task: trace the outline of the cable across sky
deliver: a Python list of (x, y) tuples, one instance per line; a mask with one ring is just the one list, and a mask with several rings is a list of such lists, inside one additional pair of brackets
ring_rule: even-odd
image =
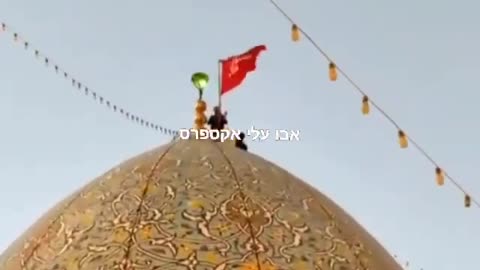
[(145, 119), (145, 118), (129, 111), (123, 107), (113, 103), (110, 99), (106, 98), (79, 80), (64, 69), (45, 54), (39, 50), (32, 47), (31, 43), (25, 38), (12, 29), (13, 28), (5, 23), (1, 23), (0, 32), (9, 33), (13, 39), (13, 41), (20, 44), (28, 51), (33, 51), (33, 55), (39, 60), (44, 63), (46, 67), (54, 70), (56, 74), (71, 82), (71, 86), (81, 92), (86, 96), (91, 97), (98, 104), (102, 105), (111, 111), (119, 114), (126, 119), (136, 123), (144, 127), (149, 128), (166, 135), (172, 136), (176, 138), (179, 132), (177, 131), (166, 127)]
[[(416, 149), (434, 166), (438, 184), (442, 185), (445, 178), (447, 179), (464, 194), (465, 201), (464, 203), (467, 208), (472, 203), (480, 208), (480, 202), (471, 196), (471, 194), (456, 180), (441, 167), (424, 148), (402, 129), (398, 123), (382, 108), (369, 97), (365, 91), (332, 59), (304, 29), (298, 26), (292, 18), (273, 0), (268, 0), (279, 13), (292, 24), (292, 39), (297, 42), (302, 34), (326, 60), (330, 62), (330, 79), (335, 81), (337, 77), (336, 72), (343, 76), (363, 98), (362, 101), (364, 108), (362, 109), (365, 115), (369, 112), (369, 105), (376, 109), (382, 115), (398, 130), (399, 142), (402, 148), (406, 148), (409, 143)], [(11, 34), (14, 42), (22, 44), (25, 50), (32, 51), (35, 57), (44, 63), (46, 67), (50, 67), (59, 75), (70, 81), (72, 86), (82, 92), (84, 95), (92, 97), (97, 103), (106, 107), (112, 111), (118, 113), (127, 119), (145, 127), (150, 128), (163, 134), (173, 136), (174, 138), (178, 136), (178, 131), (154, 123), (117, 105), (74, 77), (55, 62), (45, 54), (36, 49), (34, 49), (28, 40), (20, 35), (5, 23), (1, 23), (0, 31)]]
[(438, 185), (443, 185), (443, 179), (447, 179), (458, 189), (464, 194), (464, 203), (466, 207), (469, 207), (472, 202), (478, 207), (480, 208), (480, 202), (471, 196), (471, 194), (456, 180), (441, 167), (426, 150), (409, 135), (408, 136), (396, 121), (382, 108), (368, 96), (367, 92), (360, 87), (343, 69), (339, 67), (332, 57), (328, 55), (306, 31), (296, 24), (292, 17), (278, 4), (273, 0), (268, 0), (279, 13), (292, 24), (292, 41), (299, 41), (301, 35), (303, 35), (314, 47), (330, 64), (330, 80), (336, 80), (336, 72), (342, 75), (353, 87), (353, 89), (363, 96), (362, 102), (364, 107), (363, 110), (364, 114), (367, 114), (369, 110), (368, 108), (369, 104), (388, 120), (398, 131), (400, 144), (402, 148), (407, 148), (408, 142), (416, 149), (417, 149), (434, 167)]

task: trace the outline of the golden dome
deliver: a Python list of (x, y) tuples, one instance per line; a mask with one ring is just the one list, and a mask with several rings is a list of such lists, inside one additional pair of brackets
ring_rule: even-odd
[(158, 148), (125, 162), (92, 182), (57, 205), (8, 248), (0, 258), (0, 270), (73, 270), (146, 269), (225, 270), (234, 269), (271, 270), (309, 269), (361, 270), (397, 270), (401, 269), (380, 245), (350, 217), (344, 211), (323, 195), (286, 171), (255, 155), (235, 148), (228, 144), (196, 140), (180, 140)]

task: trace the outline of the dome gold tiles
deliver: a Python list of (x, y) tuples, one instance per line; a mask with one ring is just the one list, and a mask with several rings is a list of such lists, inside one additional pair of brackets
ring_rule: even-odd
[(92, 182), (60, 203), (43, 217), (0, 256), (0, 270), (107, 270), (111, 269), (128, 270), (180, 269), (191, 270), (280, 270), (301, 269), (324, 270), (397, 270), (401, 269), (378, 243), (340, 208), (319, 192), (279, 167), (257, 156), (224, 144), (207, 141), (188, 140), (175, 142), (156, 149), (125, 162)]

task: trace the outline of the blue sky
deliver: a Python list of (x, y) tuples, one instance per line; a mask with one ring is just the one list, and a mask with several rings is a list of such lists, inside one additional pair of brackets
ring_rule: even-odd
[[(334, 84), (328, 81), (327, 63), (308, 42), (292, 43), (289, 39), (290, 24), (265, 0), (221, 1), (217, 0), (143, 1), (46, 0), (42, 1), (0, 0), (0, 17), (39, 49), (89, 87), (130, 110), (171, 128), (189, 127), (192, 123), (193, 107), (196, 94), (189, 81), (191, 72), (202, 71), (210, 73), (213, 80), (211, 88), (206, 91), (206, 100), (216, 102), (215, 78), (217, 59), (241, 52), (257, 44), (266, 44), (270, 50), (261, 55), (257, 71), (239, 88), (225, 97), (223, 102), (233, 127), (245, 130), (251, 126), (273, 129), (289, 128), (301, 130), (301, 142), (250, 142), (251, 150), (284, 167), (313, 185), (333, 199), (362, 224), (391, 252), (410, 262), (410, 269), (477, 269), (480, 213), (479, 208), (463, 209), (463, 195), (449, 183), (440, 188), (435, 186), (432, 166), (412, 148), (404, 150), (398, 148), (395, 129), (376, 111), (366, 118), (360, 114), (361, 98), (343, 78)], [(478, 121), (480, 96), (479, 67), (479, 2), (471, 0), (445, 1), (422, 0), (387, 1), (375, 0), (355, 1), (279, 0), (280, 4), (382, 107), (475, 197), (480, 197), (478, 163), (480, 150)], [(4, 249), (47, 209), (76, 189), (125, 159), (168, 141), (168, 137), (130, 123), (78, 93), (65, 81), (0, 33), (0, 118), (3, 128), (0, 134), (1, 194), (0, 250)]]

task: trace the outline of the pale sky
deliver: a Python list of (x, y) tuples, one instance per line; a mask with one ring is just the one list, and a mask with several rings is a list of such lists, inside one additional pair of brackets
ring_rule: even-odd
[[(433, 168), (413, 147), (403, 151), (397, 144), (396, 130), (374, 109), (368, 118), (360, 114), (361, 98), (343, 78), (335, 83), (328, 81), (328, 64), (306, 40), (298, 44), (290, 42), (290, 24), (265, 0), (202, 0), (153, 1), (97, 0), (0, 0), (0, 18), (29, 40), (32, 46), (43, 52), (83, 83), (120, 105), (155, 122), (175, 129), (191, 126), (196, 93), (190, 83), (190, 75), (198, 70), (208, 72), (213, 80), (205, 95), (211, 106), (216, 100), (216, 79), (217, 59), (245, 51), (254, 45), (265, 44), (269, 50), (261, 55), (256, 73), (250, 75), (242, 86), (227, 95), (223, 100), (232, 127), (246, 129), (253, 125), (260, 128), (301, 130), (301, 141), (292, 143), (265, 142), (249, 143), (250, 150), (284, 167), (325, 193), (355, 218), (391, 252), (410, 262), (410, 269), (441, 270), (478, 269), (480, 208), (463, 209), (463, 195), (448, 182), (443, 188), (435, 185)], [(480, 178), (478, 169), (480, 131), (478, 117), (480, 113), (479, 48), (480, 2), (472, 0), (406, 0), (402, 1), (358, 0), (325, 1), (321, 0), (278, 1), (365, 91), (379, 104), (453, 176), (476, 198), (480, 198)], [(0, 206), (0, 251), (4, 249), (50, 207), (75, 190), (125, 159), (167, 142), (170, 138), (129, 122), (78, 93), (65, 81), (4, 35), (0, 33), (0, 116), (3, 126), (0, 136)]]

